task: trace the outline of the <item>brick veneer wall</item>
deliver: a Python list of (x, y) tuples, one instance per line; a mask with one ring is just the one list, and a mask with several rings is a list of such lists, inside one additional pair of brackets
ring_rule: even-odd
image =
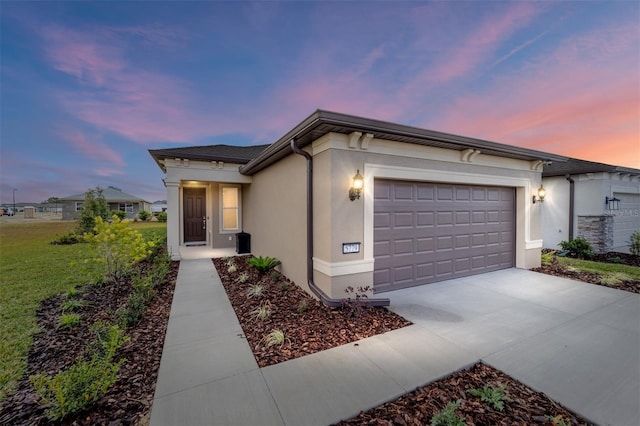
[(578, 216), (578, 236), (583, 238), (591, 244), (594, 252), (597, 253), (602, 253), (610, 251), (613, 247), (613, 216)]

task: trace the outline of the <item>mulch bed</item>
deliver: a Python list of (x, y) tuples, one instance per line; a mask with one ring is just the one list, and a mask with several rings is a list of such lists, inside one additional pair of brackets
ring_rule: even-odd
[[(600, 275), (595, 273), (570, 270), (565, 267), (558, 262), (556, 257), (554, 256), (552, 263), (548, 265), (543, 265), (540, 267), (530, 269), (533, 271), (561, 277), (573, 279), (589, 283), (634, 293), (640, 293), (640, 280), (623, 281), (615, 284), (611, 284), (604, 281)], [(607, 263), (624, 264), (632, 266), (640, 267), (640, 256), (633, 255), (622, 253), (607, 253), (605, 254), (599, 254), (590, 259), (594, 261)]]
[[(390, 426), (395, 425), (413, 425), (418, 426), (430, 424), (431, 418), (442, 410), (448, 402), (461, 401), (460, 407), (454, 412), (469, 425), (562, 425), (562, 421), (567, 425), (587, 425), (587, 421), (547, 397), (542, 393), (534, 391), (496, 369), (482, 363), (478, 363), (472, 367), (455, 373), (405, 395), (398, 399), (361, 413), (357, 417), (337, 423), (341, 426), (362, 425)], [(506, 386), (504, 393), (512, 401), (505, 401), (502, 412), (479, 398), (467, 392), (472, 389), (481, 389), (486, 385), (496, 388)]]
[[(2, 403), (0, 414), (0, 425), (33, 425), (56, 424), (48, 420), (29, 379), (30, 375), (46, 372), (50, 376), (70, 367), (76, 360), (85, 354), (86, 343), (94, 338), (88, 327), (98, 321), (114, 321), (113, 315), (118, 308), (124, 305), (132, 289), (131, 282), (109, 285), (88, 285), (78, 288), (79, 294), (73, 298), (87, 303), (76, 311), (81, 314), (81, 324), (66, 330), (57, 329), (65, 296), (58, 295), (43, 301), (36, 314), (37, 322), (41, 332), (34, 336), (34, 342), (28, 353), (26, 372), (16, 388)], [(145, 423), (150, 412), (178, 270), (179, 262), (172, 262), (165, 283), (157, 287), (157, 293), (140, 322), (125, 333), (131, 340), (117, 351), (115, 359), (127, 359), (119, 369), (117, 381), (107, 394), (86, 410), (69, 416), (57, 424), (72, 425), (93, 425), (97, 424), (122, 425)], [(142, 262), (141, 268), (148, 267)]]
[[(213, 259), (214, 264), (256, 359), (260, 368), (321, 351), (410, 325), (411, 322), (382, 307), (371, 307), (361, 308), (353, 305), (334, 309), (329, 308), (310, 296), (303, 290), (277, 271), (273, 271), (262, 275), (258, 271), (247, 264), (248, 256), (232, 257), (234, 267), (230, 273), (228, 263), (228, 259)], [(275, 329), (283, 331), (285, 338), (285, 343), (269, 346), (266, 341), (266, 336)], [(249, 297), (247, 293), (251, 284), (263, 285), (264, 289), (262, 297)], [(256, 318), (256, 310), (261, 306), (269, 306), (271, 313), (268, 318), (260, 319)], [(244, 284), (239, 282), (241, 274), (247, 274)], [(302, 303), (307, 309), (300, 308)]]

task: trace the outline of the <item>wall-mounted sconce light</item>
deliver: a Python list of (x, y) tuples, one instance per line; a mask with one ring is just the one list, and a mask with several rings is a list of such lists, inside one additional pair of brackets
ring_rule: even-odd
[(620, 200), (615, 197), (609, 198), (609, 196), (605, 197), (605, 204), (608, 208), (610, 210), (619, 210), (620, 208)]
[(364, 182), (363, 178), (360, 174), (358, 169), (356, 174), (353, 178), (353, 182), (352, 186), (349, 190), (349, 197), (351, 201), (354, 201), (355, 199), (359, 199), (363, 188)]
[(542, 184), (541, 184), (537, 192), (537, 196), (533, 194), (532, 201), (534, 205), (537, 202), (544, 202), (545, 197), (546, 195), (546, 191), (543, 186)]

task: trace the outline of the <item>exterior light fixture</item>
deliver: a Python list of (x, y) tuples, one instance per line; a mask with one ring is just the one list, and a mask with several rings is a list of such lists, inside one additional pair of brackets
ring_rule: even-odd
[(610, 210), (619, 210), (620, 208), (620, 200), (615, 197), (609, 198), (609, 196), (605, 197), (605, 204), (608, 208)]
[(537, 192), (537, 196), (533, 194), (532, 201), (534, 205), (536, 202), (540, 202), (540, 203), (544, 202), (545, 197), (546, 195), (546, 191), (543, 186), (542, 184), (541, 184)]
[(364, 182), (363, 178), (360, 174), (358, 169), (356, 174), (353, 178), (353, 182), (352, 186), (349, 190), (349, 199), (352, 201), (359, 199), (363, 188)]

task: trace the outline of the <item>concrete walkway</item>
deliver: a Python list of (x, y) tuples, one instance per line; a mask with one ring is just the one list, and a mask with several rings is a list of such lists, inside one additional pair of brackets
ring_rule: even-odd
[(480, 359), (553, 398), (591, 420), (601, 424), (640, 425), (640, 296), (606, 288), (514, 269), (386, 293), (391, 298), (392, 309), (414, 322), (412, 326), (294, 360), (264, 368), (258, 367), (210, 259), (181, 261), (151, 416), (151, 425), (325, 425), (345, 419), (474, 363)]

